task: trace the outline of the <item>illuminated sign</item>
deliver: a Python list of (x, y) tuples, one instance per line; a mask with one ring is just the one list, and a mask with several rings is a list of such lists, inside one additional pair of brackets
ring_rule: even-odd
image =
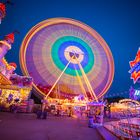
[(136, 96), (140, 96), (140, 90), (135, 90), (135, 94)]
[(131, 75), (131, 79), (133, 79), (133, 81), (135, 84), (140, 77), (140, 47), (139, 49), (136, 56), (134, 61), (130, 61), (129, 63), (131, 68), (129, 71), (129, 72)]
[(135, 90), (134, 97), (135, 100), (140, 100), (140, 90)]

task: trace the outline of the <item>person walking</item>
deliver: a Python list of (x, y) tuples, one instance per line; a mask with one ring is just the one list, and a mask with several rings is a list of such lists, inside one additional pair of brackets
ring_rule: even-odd
[(42, 106), (39, 106), (36, 113), (37, 115), (37, 119), (41, 119), (42, 112), (41, 107)]
[(43, 116), (42, 119), (46, 119), (48, 114), (48, 108), (47, 105), (42, 113)]

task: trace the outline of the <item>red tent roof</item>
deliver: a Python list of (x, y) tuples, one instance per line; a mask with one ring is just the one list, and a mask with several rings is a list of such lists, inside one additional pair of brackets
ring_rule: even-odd
[(7, 40), (10, 40), (12, 44), (13, 42), (14, 44), (14, 33), (13, 32), (5, 36), (6, 41)]

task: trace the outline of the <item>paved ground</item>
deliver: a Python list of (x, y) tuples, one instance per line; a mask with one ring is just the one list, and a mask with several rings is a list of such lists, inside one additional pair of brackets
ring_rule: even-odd
[(48, 117), (48, 119), (46, 120), (37, 120), (35, 115), (33, 114), (15, 114), (0, 112), (0, 140), (102, 140), (102, 138), (99, 134), (97, 130), (94, 128), (88, 128), (87, 125), (87, 121), (85, 120), (79, 120), (71, 118), (53, 117)]

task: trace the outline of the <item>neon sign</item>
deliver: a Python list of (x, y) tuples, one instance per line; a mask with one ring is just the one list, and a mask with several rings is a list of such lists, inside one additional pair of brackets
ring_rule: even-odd
[(140, 96), (140, 90), (135, 90), (135, 96)]
[(133, 79), (133, 82), (136, 83), (140, 77), (140, 47), (135, 58), (135, 60), (129, 62), (131, 69), (130, 68), (129, 72), (131, 75), (131, 79)]

